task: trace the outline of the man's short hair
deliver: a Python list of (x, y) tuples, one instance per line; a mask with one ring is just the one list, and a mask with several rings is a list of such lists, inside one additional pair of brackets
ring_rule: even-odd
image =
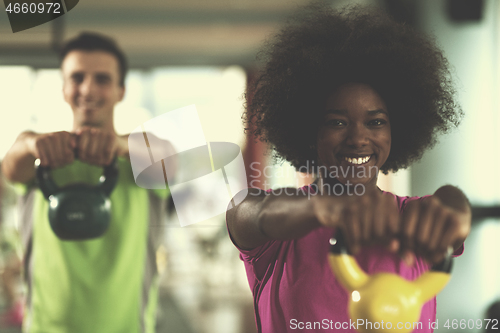
[(61, 65), (67, 54), (74, 50), (91, 51), (103, 51), (111, 54), (117, 58), (119, 66), (120, 77), (119, 84), (123, 87), (125, 82), (125, 78), (127, 71), (127, 61), (123, 52), (118, 46), (114, 40), (108, 37), (94, 33), (84, 32), (65, 43), (60, 50), (59, 54)]

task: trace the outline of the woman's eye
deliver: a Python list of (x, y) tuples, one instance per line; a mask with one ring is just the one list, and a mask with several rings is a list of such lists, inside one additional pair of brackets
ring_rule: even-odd
[(373, 119), (375, 120), (371, 120), (368, 124), (371, 126), (379, 126), (383, 125), (387, 123), (387, 121), (383, 119)]
[(332, 119), (327, 122), (328, 125), (335, 126), (342, 126), (346, 125), (346, 122), (342, 120), (336, 119)]

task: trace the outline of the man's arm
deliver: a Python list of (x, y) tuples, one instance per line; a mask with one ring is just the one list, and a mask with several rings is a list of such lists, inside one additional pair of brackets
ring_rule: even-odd
[(35, 174), (34, 163), (35, 159), (40, 158), (41, 165), (56, 168), (72, 163), (74, 159), (74, 154), (75, 140), (73, 135), (67, 131), (42, 134), (28, 131), (20, 134), (13, 145), (7, 153), (2, 163), (2, 172), (9, 181), (27, 184), (34, 179)]
[[(77, 130), (74, 134), (65, 131), (41, 134), (29, 131), (21, 133), (7, 153), (2, 163), (2, 172), (9, 181), (27, 184), (35, 178), (34, 160), (39, 158), (42, 166), (47, 166), (54, 169), (70, 164), (75, 160), (75, 150), (80, 161), (99, 166), (109, 165), (115, 155), (129, 159), (131, 154), (139, 158), (150, 160), (149, 151), (137, 146), (129, 147), (128, 135), (118, 136), (114, 132), (106, 131), (96, 128), (86, 127)], [(170, 142), (163, 140), (161, 144), (152, 148), (155, 156), (166, 156), (175, 155), (175, 150)], [(176, 167), (175, 159), (170, 159), (171, 163), (165, 166), (170, 174), (174, 174)]]
[(161, 158), (163, 159), (168, 158), (168, 160), (164, 160), (163, 166), (167, 175), (175, 175), (178, 165), (176, 155), (177, 153), (174, 147), (170, 141), (159, 138), (153, 134), (149, 133), (135, 133), (131, 134), (120, 136), (121, 145), (124, 149), (122, 152), (123, 156), (130, 160), (132, 155), (139, 165), (149, 165), (153, 163), (152, 158)]

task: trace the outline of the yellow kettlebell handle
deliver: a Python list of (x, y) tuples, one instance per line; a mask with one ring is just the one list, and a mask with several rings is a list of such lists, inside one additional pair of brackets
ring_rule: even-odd
[[(398, 328), (398, 323), (409, 323), (418, 322), (423, 304), (429, 300), (442, 290), (449, 281), (452, 263), (450, 254), (440, 263), (432, 267), (430, 271), (424, 273), (414, 281), (408, 281), (395, 274), (389, 273), (381, 273), (370, 275), (366, 274), (359, 266), (353, 256), (349, 254), (342, 233), (338, 230), (335, 237), (335, 241), (331, 240), (331, 246), (329, 256), (329, 263), (336, 278), (340, 283), (353, 297), (349, 297), (349, 313), (352, 320), (357, 321), (361, 319), (366, 321), (391, 324), (391, 328), (373, 330), (373, 332), (409, 332), (414, 329)], [(358, 327), (359, 332), (372, 332), (372, 330)]]

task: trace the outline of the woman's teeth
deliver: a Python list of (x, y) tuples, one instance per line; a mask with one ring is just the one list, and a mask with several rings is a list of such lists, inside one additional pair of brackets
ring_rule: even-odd
[(357, 158), (344, 157), (344, 161), (345, 160), (350, 163), (355, 164), (364, 164), (368, 162), (371, 158), (371, 155), (369, 156)]

